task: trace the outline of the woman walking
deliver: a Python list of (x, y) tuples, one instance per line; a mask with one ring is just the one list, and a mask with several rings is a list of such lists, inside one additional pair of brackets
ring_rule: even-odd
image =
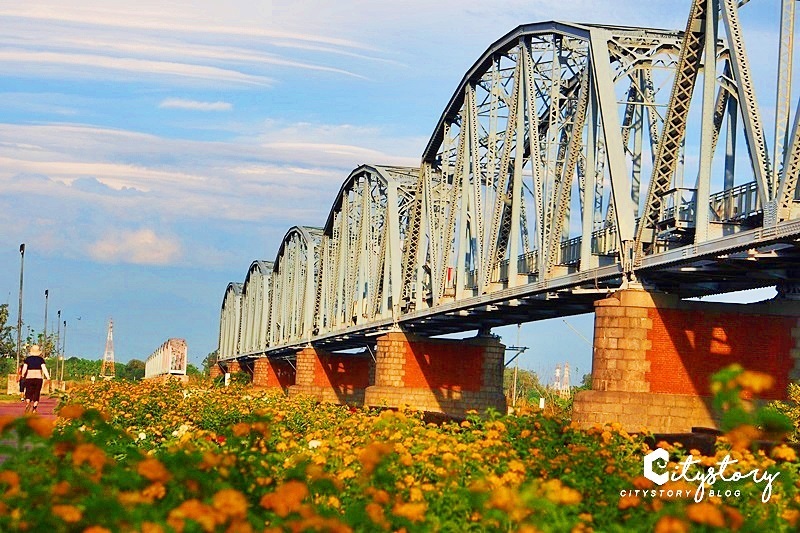
[(25, 358), (22, 372), (22, 376), (25, 381), (25, 402), (26, 400), (25, 413), (31, 411), (35, 413), (38, 407), (42, 387), (44, 379), (50, 379), (50, 375), (44, 360), (41, 356), (41, 350), (39, 346), (35, 344), (31, 346), (28, 357)]

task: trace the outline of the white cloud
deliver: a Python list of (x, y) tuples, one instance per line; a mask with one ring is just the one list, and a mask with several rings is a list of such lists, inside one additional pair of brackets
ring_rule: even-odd
[(233, 109), (233, 105), (231, 103), (222, 101), (211, 102), (207, 102), (176, 98), (166, 98), (159, 104), (158, 108), (175, 109), (180, 109), (200, 111), (229, 111)]
[(178, 260), (182, 254), (181, 245), (175, 238), (160, 236), (150, 229), (141, 229), (139, 230), (120, 230), (108, 233), (99, 240), (89, 245), (88, 250), (90, 256), (97, 261), (109, 263), (128, 263), (150, 265), (163, 265), (172, 263)]

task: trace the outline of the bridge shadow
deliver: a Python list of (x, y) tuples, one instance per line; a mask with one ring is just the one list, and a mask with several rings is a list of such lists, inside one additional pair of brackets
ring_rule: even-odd
[(328, 353), (320, 354), (317, 359), (325, 377), (324, 381), (319, 379), (319, 375), (316, 371), (314, 385), (332, 390), (338, 403), (344, 405), (364, 405), (365, 389), (374, 382), (375, 368), (374, 360), (367, 349), (362, 352), (357, 354), (340, 354)]
[(746, 369), (764, 372), (774, 377), (775, 383), (772, 389), (764, 392), (761, 397), (767, 400), (784, 399), (789, 381), (789, 375), (794, 365), (791, 353), (794, 343), (791, 332), (798, 319), (791, 317), (747, 314), (713, 311), (693, 308), (690, 301), (685, 309), (656, 309), (652, 315), (653, 325), (650, 335), (652, 346), (648, 353), (650, 369), (646, 376), (652, 393), (666, 393), (711, 396), (710, 381), (714, 373), (731, 364), (737, 363)]

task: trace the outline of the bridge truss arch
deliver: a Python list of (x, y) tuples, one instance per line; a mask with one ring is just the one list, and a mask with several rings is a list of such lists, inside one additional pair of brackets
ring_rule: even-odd
[(218, 353), (219, 360), (234, 358), (239, 355), (242, 309), (242, 283), (231, 282), (227, 286), (224, 294), (220, 318), (220, 333)]
[(268, 342), (271, 279), (274, 263), (270, 261), (257, 260), (252, 263), (249, 269), (242, 288), (242, 322), (240, 346), (240, 352), (244, 354), (265, 352)]
[(391, 317), (401, 297), (401, 252), (409, 210), (419, 173), (419, 168), (368, 165), (361, 165), (352, 171), (343, 184), (330, 211), (323, 233), (320, 250), (322, 267), (317, 282), (315, 305), (316, 333), (328, 332), (380, 318)]
[(273, 273), (271, 277), (270, 310), (268, 321), (270, 326), (269, 345), (277, 345), (300, 341), (311, 337), (313, 327), (315, 283), (320, 261), (319, 250), (322, 237), (322, 229), (317, 227), (301, 226), (293, 226), (286, 234), (282, 241), (273, 265)]

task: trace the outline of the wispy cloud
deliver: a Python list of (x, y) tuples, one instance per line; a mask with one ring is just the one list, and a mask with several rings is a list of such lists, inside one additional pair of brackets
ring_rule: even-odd
[(166, 98), (159, 104), (159, 108), (174, 109), (181, 109), (199, 111), (229, 111), (233, 109), (233, 105), (231, 103), (222, 101), (211, 102), (207, 102), (192, 100), (177, 98)]
[(172, 263), (179, 259), (182, 253), (180, 244), (175, 238), (157, 235), (152, 229), (140, 229), (138, 230), (125, 230), (111, 231), (99, 240), (89, 245), (88, 250), (90, 256), (97, 261), (109, 263), (128, 263), (148, 265), (164, 265)]

